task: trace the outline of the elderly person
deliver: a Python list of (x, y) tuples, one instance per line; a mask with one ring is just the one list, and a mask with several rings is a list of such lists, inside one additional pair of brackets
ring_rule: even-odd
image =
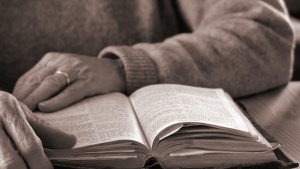
[[(120, 1), (102, 0), (30, 0), (26, 1), (16, 0), (0, 1), (0, 21), (6, 25), (0, 27), (0, 65), (1, 83), (6, 90), (11, 90), (18, 77), (22, 75), (14, 87), (13, 93), (17, 99), (23, 102), (32, 110), (38, 108), (43, 111), (48, 112), (58, 110), (71, 104), (85, 97), (113, 92), (124, 92), (128, 94), (144, 86), (159, 83), (173, 83), (205, 87), (221, 87), (234, 97), (239, 97), (260, 92), (286, 84), (289, 80), (291, 75), (292, 53), (294, 39), (288, 16), (282, 0), (150, 0), (124, 0)], [(33, 162), (29, 154), (22, 150), (23, 146), (32, 152), (37, 147), (40, 152), (42, 148), (24, 117), (24, 109), (19, 108), (17, 112), (13, 107), (9, 107), (5, 112), (15, 114), (15, 120), (7, 127), (16, 129), (1, 133), (7, 138), (15, 132), (24, 133), (21, 138), (29, 140), (24, 145), (21, 139), (12, 139), (23, 158), (11, 158), (3, 162), (24, 165), (19, 161), (24, 160), (30, 168), (38, 168), (38, 164), (50, 166), (44, 155)], [(51, 139), (42, 140), (43, 145), (51, 144), (57, 132), (40, 131), (36, 129), (37, 136), (44, 138), (40, 135), (46, 132)], [(5, 143), (1, 143), (0, 150), (13, 157), (17, 157), (11, 146), (8, 151)], [(13, 105), (20, 105), (17, 100), (13, 99)], [(4, 98), (4, 105), (11, 106)], [(19, 127), (19, 119), (24, 126)], [(34, 129), (36, 124), (30, 123)], [(27, 146), (32, 144), (40, 146)]]
[(20, 102), (14, 97), (10, 94), (5, 92), (0, 91), (0, 169), (27, 169), (27, 165), (31, 169), (49, 169), (53, 168), (50, 162), (44, 152), (43, 147), (50, 148), (61, 149), (70, 148), (74, 146), (76, 142), (76, 136), (67, 134), (52, 127), (43, 121), (35, 117), (32, 113), (24, 104)]
[[(4, 75), (9, 77), (12, 85), (17, 76), (32, 66), (45, 53), (50, 52), (41, 59), (38, 64), (21, 77), (14, 89), (13, 94), (22, 101), (32, 110), (38, 108), (43, 111), (54, 111), (60, 109), (88, 96), (113, 92), (125, 92), (129, 94), (139, 88), (147, 85), (159, 83), (173, 83), (205, 87), (221, 87), (235, 98), (260, 92), (286, 84), (290, 78), (292, 60), (293, 34), (283, 1), (279, 0), (200, 0), (155, 1), (125, 0), (116, 2), (107, 0), (71, 1), (61, 1), (57, 0), (43, 1), (32, 0), (20, 3), (15, 3), (21, 0), (13, 0), (3, 3), (1, 17), (7, 20), (6, 27), (2, 26), (1, 41), (1, 56), (8, 57), (7, 61), (10, 66)], [(99, 58), (95, 57), (100, 50)]]

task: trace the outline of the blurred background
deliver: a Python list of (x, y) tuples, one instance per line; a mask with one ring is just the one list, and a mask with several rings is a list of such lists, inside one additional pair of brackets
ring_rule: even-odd
[(294, 69), (293, 80), (300, 80), (300, 0), (285, 0), (286, 3), (290, 13), (292, 20), (295, 32), (296, 38), (296, 45), (295, 54)]

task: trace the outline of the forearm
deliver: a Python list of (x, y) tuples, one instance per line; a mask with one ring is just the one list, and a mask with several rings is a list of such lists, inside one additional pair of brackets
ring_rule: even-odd
[[(141, 79), (141, 85), (156, 83), (176, 83), (196, 86), (209, 87), (221, 87), (235, 97), (243, 96), (259, 92), (285, 84), (289, 80), (291, 72), (293, 40), (293, 34), (287, 16), (284, 12), (284, 9), (279, 1), (270, 1), (275, 4), (271, 5), (262, 1), (220, 0), (206, 2), (207, 12), (200, 16), (200, 11), (201, 7), (190, 6), (198, 3), (188, 1), (178, 2), (182, 15), (191, 31), (190, 33), (182, 34), (176, 36), (168, 39), (161, 43), (155, 44), (138, 44), (132, 47), (110, 47), (101, 52), (100, 57), (104, 57), (113, 54), (117, 56), (122, 55), (121, 59), (125, 62), (125, 68), (127, 76), (128, 74), (126, 62), (129, 62), (132, 56), (139, 54), (141, 61), (139, 63), (147, 64), (150, 69), (144, 70), (135, 66), (137, 72), (147, 75), (149, 81), (145, 83), (145, 79)], [(127, 85), (131, 86), (128, 82), (128, 78), (126, 76)], [(132, 77), (138, 77), (133, 74)], [(155, 69), (151, 68), (151, 64)]]

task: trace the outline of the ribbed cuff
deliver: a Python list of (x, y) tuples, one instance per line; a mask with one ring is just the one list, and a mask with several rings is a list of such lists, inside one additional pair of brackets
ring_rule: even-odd
[(125, 46), (111, 46), (102, 50), (98, 56), (100, 58), (111, 58), (118, 57), (122, 62), (125, 70), (126, 82), (126, 89), (125, 93), (129, 95), (136, 90), (144, 86), (157, 83), (157, 76), (155, 67), (153, 63), (150, 59), (146, 52), (145, 52), (140, 49), (136, 49), (131, 47)]

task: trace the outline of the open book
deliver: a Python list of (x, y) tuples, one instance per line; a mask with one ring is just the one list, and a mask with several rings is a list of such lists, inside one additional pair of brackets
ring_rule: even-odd
[(52, 113), (36, 113), (36, 115), (53, 125), (67, 132), (75, 134), (78, 139), (78, 143), (73, 149), (59, 150), (46, 149), (45, 151), (50, 160), (56, 163), (100, 168), (104, 167), (119, 168), (142, 168), (148, 158), (153, 157), (165, 168), (184, 168), (222, 167), (245, 164), (250, 164), (276, 160), (272, 150), (275, 145), (270, 144), (253, 126), (229, 96), (221, 89), (210, 89), (177, 85), (163, 84), (165, 85), (154, 85), (142, 88), (135, 92), (129, 97), (119, 93), (115, 93), (88, 98), (60, 111)]

